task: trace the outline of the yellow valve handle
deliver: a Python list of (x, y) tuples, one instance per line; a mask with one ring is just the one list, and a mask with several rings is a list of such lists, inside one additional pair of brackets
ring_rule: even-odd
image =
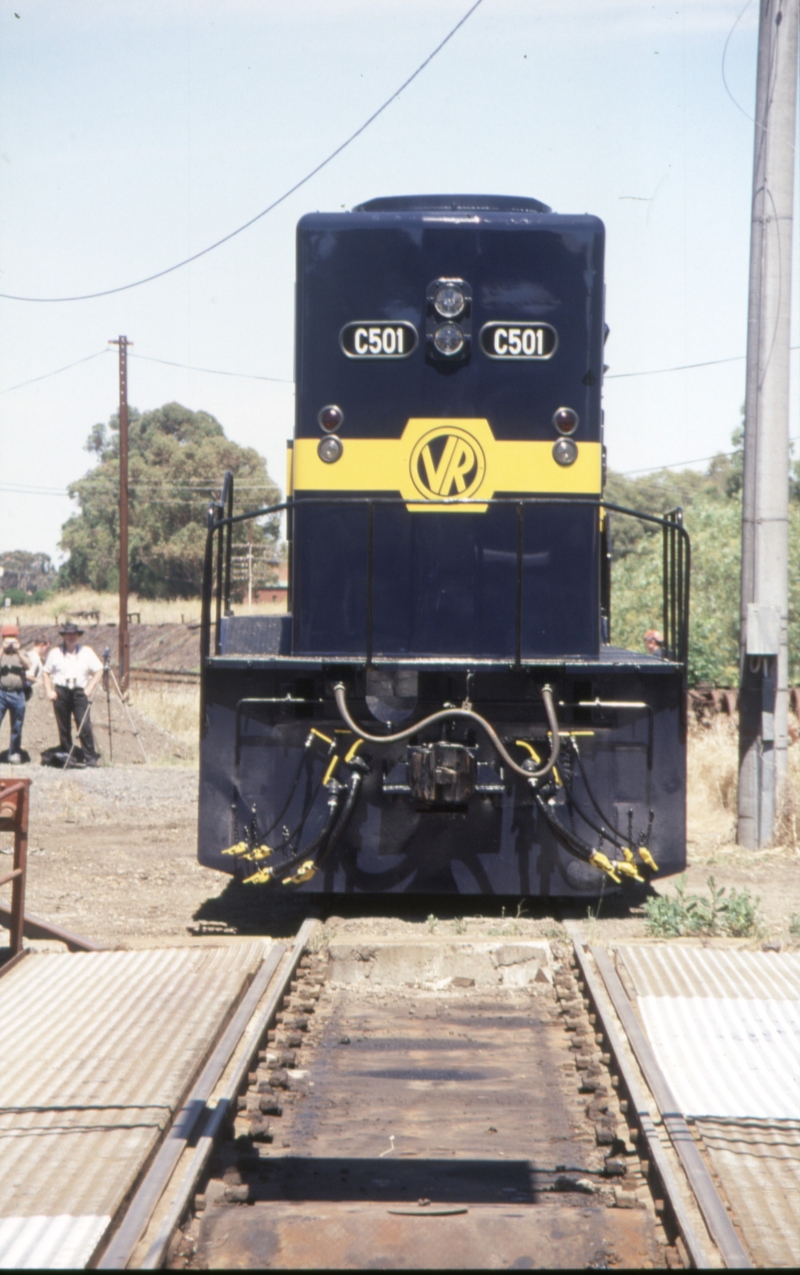
[(248, 847), (244, 840), (220, 851), (223, 855), (234, 856), (246, 856), (248, 853)]
[(252, 861), (259, 861), (269, 857), (275, 852), (267, 845), (262, 845), (253, 849), (249, 854), (244, 857)]
[[(524, 748), (538, 765), (542, 765), (542, 760), (531, 744), (525, 740), (518, 739), (514, 742), (518, 746)], [(554, 765), (552, 772), (555, 780), (558, 786), (563, 787), (563, 783), (557, 769)]]
[(640, 846), (638, 849), (638, 854), (645, 866), (654, 871), (658, 871), (658, 865), (646, 847)]
[(255, 884), (267, 882), (272, 878), (274, 870), (270, 867), (266, 867), (261, 869), (249, 877), (244, 879), (244, 884)]
[(614, 865), (617, 872), (622, 874), (627, 877), (643, 882), (644, 878), (639, 873), (635, 865), (629, 862), (616, 861)]
[(327, 785), (339, 763), (340, 759), (338, 755), (334, 755), (327, 769), (322, 782), (323, 786)]
[(617, 870), (621, 865), (617, 862), (612, 863), (603, 852), (594, 851), (591, 857), (590, 862), (595, 866), (609, 875), (617, 884), (621, 883), (621, 879), (617, 874)]
[(308, 880), (316, 873), (317, 867), (313, 859), (308, 859), (302, 863), (293, 875), (284, 879), (282, 884), (287, 885), (292, 885), (299, 884)]
[(310, 735), (315, 736), (330, 746), (333, 746), (334, 740), (315, 728), (311, 728)]
[(357, 739), (352, 745), (345, 756), (345, 763), (349, 763), (354, 758), (364, 741), (361, 739)]

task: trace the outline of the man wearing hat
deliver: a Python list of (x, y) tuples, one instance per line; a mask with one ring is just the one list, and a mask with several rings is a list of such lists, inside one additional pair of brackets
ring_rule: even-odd
[(62, 640), (61, 645), (51, 648), (44, 666), (43, 675), (46, 693), (53, 705), (59, 732), (61, 750), (68, 752), (72, 749), (72, 736), (71, 717), (75, 720), (87, 765), (95, 767), (98, 763), (98, 755), (94, 744), (89, 707), (93, 694), (102, 675), (103, 666), (93, 649), (78, 642), (84, 631), (70, 621), (59, 630)]
[(4, 719), (6, 711), (10, 712), (11, 728), (8, 761), (12, 764), (20, 764), (22, 760), (21, 750), (22, 728), (25, 714), (26, 700), (25, 694), (26, 672), (30, 667), (30, 659), (20, 648), (18, 627), (14, 624), (4, 624), (1, 631), (2, 651), (0, 658), (0, 726)]

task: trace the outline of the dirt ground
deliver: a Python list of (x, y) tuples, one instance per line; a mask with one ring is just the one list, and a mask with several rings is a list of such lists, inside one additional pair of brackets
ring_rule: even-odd
[[(112, 701), (113, 766), (109, 764), (105, 699), (95, 709), (95, 726), (104, 764), (100, 769), (62, 772), (38, 765), (40, 750), (57, 741), (50, 705), (39, 690), (27, 709), (24, 742), (34, 760), (29, 766), (0, 765), (1, 777), (32, 778), (27, 912), (111, 946), (202, 941), (219, 934), (292, 935), (305, 915), (322, 915), (329, 933), (341, 931), (476, 937), (499, 935), (559, 938), (563, 920), (581, 920), (597, 941), (644, 937), (646, 930), (639, 900), (614, 895), (588, 907), (586, 901), (524, 900), (521, 909), (511, 900), (384, 897), (372, 904), (362, 898), (338, 899), (322, 910), (314, 897), (238, 884), (196, 863), (197, 775), (192, 748), (166, 728), (131, 709), (137, 737), (119, 703)], [(695, 728), (690, 744), (689, 857), (687, 889), (703, 894), (709, 875), (720, 885), (760, 896), (760, 933), (751, 939), (713, 941), (749, 946), (771, 941), (798, 947), (800, 937), (789, 933), (792, 915), (800, 915), (800, 848), (795, 814), (785, 845), (752, 854), (733, 844), (735, 801), (735, 723), (720, 718), (710, 729)], [(8, 864), (12, 837), (0, 832), (0, 853)], [(800, 744), (790, 749), (793, 776), (798, 771)], [(659, 893), (672, 894), (676, 881), (658, 882)], [(8, 746), (8, 722), (0, 730), (0, 751)], [(144, 745), (149, 764), (143, 762), (139, 741)]]

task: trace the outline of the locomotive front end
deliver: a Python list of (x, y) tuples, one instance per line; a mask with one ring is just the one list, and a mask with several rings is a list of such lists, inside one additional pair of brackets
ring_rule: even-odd
[(685, 671), (689, 547), (678, 517), (660, 519), (665, 549), (664, 615), (667, 643), (663, 658), (624, 651), (610, 645), (609, 507), (603, 504), (603, 225), (596, 217), (556, 215), (536, 200), (469, 196), (376, 199), (348, 213), (308, 215), (298, 224), (295, 430), (289, 453), (286, 509), (290, 559), (289, 615), (236, 617), (230, 608), (230, 538), (234, 515), (230, 489), (210, 520), (204, 602), (200, 822), (200, 861), (258, 882), (329, 893), (394, 891), (547, 895), (594, 894), (603, 886), (678, 871), (685, 864)]

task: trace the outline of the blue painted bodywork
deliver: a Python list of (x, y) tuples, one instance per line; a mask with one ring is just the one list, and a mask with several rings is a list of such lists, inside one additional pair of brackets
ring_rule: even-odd
[[(683, 664), (611, 647), (603, 630), (598, 498), (518, 500), (508, 491), (483, 512), (413, 512), (377, 484), (374, 491), (295, 492), (291, 517), (291, 615), (222, 618), (216, 652), (204, 662), (199, 849), (201, 863), (244, 877), (254, 871), (253, 862), (222, 854), (233, 843), (270, 844), (279, 863), (284, 833), (302, 825), (299, 851), (324, 828), (331, 739), (340, 756), (337, 774), (350, 783), (346, 753), (353, 743), (334, 704), (333, 685), (344, 682), (353, 716), (370, 734), (381, 733), (397, 708), (395, 728), (468, 699), (521, 760), (520, 739), (544, 756), (550, 746), (540, 687), (551, 684), (561, 728), (574, 734), (584, 769), (566, 747), (561, 766), (576, 804), (556, 784), (547, 790), (558, 820), (594, 847), (591, 795), (600, 798), (605, 826), (647, 841), (663, 876), (685, 867), (685, 670)], [(322, 440), (319, 409), (334, 403), (344, 411), (340, 439), (398, 440), (410, 418), (486, 418), (496, 439), (554, 441), (553, 412), (567, 405), (580, 415), (575, 442), (602, 444), (604, 227), (595, 216), (558, 216), (536, 201), (457, 196), (375, 201), (349, 213), (307, 215), (297, 226), (296, 440)], [(473, 750), (477, 779), (474, 795), (457, 809), (417, 802), (410, 793), (407, 743), (365, 744), (359, 798), (333, 852), (297, 890), (320, 892), (593, 895), (611, 884), (596, 868), (570, 855), (537, 810), (529, 782), (504, 768), (483, 734), (461, 722), (421, 734)], [(433, 279), (463, 278), (471, 293), (469, 357), (448, 364), (430, 356), (428, 292)], [(481, 353), (478, 336), (485, 323), (547, 323), (557, 330), (557, 352), (547, 361), (503, 361)], [(346, 357), (339, 340), (344, 326), (357, 321), (413, 323), (420, 340), (409, 358), (360, 361)]]
[[(603, 292), (604, 225), (595, 217), (521, 211), (385, 210), (386, 200), (382, 211), (307, 215), (298, 225), (296, 344), (296, 438), (320, 438), (319, 409), (333, 402), (345, 412), (341, 438), (399, 439), (410, 417), (488, 419), (496, 439), (556, 441), (552, 417), (557, 408), (570, 405), (580, 416), (575, 442), (602, 442)], [(385, 657), (429, 654), (513, 658), (516, 652), (513, 616), (518, 531), (513, 509), (492, 509), (488, 514), (411, 513), (403, 506), (376, 509), (373, 579), (374, 629), (371, 652)], [(597, 655), (600, 646), (597, 513), (554, 505), (524, 511), (521, 656)], [(347, 493), (337, 493), (333, 504), (296, 509), (293, 520), (294, 651), (298, 654), (367, 654), (368, 531), (366, 507), (347, 504)], [(426, 292), (432, 280), (448, 277), (464, 279), (472, 289), (470, 357), (450, 364), (432, 361), (426, 353)], [(340, 346), (340, 329), (352, 321), (408, 321), (422, 336), (410, 358), (367, 361), (346, 358)], [(489, 359), (479, 348), (478, 335), (484, 323), (546, 321), (558, 332), (557, 352), (547, 361)]]

